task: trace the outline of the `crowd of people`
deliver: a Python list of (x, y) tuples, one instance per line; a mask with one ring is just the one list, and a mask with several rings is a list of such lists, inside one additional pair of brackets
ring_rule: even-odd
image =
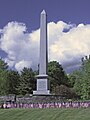
[(58, 102), (44, 103), (11, 103), (7, 102), (9, 103), (5, 103), (1, 105), (0, 104), (0, 108), (6, 109), (7, 108), (86, 108), (90, 107), (90, 102)]

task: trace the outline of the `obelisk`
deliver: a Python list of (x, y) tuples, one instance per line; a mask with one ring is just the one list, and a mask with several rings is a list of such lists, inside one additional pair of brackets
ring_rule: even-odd
[(40, 50), (39, 65), (39, 75), (37, 75), (37, 90), (32, 92), (34, 93), (32, 94), (41, 95), (46, 95), (50, 94), (50, 92), (48, 88), (49, 84), (48, 86), (48, 81), (47, 76), (48, 78), (47, 71), (48, 57), (48, 52), (47, 37), (47, 16), (45, 11), (44, 9), (41, 13), (40, 20)]

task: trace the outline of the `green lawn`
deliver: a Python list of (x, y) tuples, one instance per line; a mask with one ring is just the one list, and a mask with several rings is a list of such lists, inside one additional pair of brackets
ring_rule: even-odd
[(0, 109), (0, 120), (90, 120), (90, 108), (86, 108), (72, 109), (63, 109), (65, 108), (61, 109), (60, 108), (58, 109), (59, 108), (55, 109), (54, 108), (50, 109), (49, 108), (47, 109)]

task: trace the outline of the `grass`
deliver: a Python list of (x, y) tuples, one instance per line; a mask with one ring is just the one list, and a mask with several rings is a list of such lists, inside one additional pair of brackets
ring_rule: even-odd
[(57, 109), (51, 108), (53, 109), (0, 109), (0, 120), (90, 120), (90, 108), (84, 108), (74, 109), (76, 108), (72, 109), (74, 108), (70, 109), (66, 109), (62, 108), (64, 109), (56, 108)]

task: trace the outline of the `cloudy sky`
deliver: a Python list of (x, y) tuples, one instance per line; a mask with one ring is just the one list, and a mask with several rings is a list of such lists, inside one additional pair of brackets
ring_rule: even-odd
[(39, 51), (40, 31), (40, 14), (43, 9), (47, 12), (47, 16), (48, 36), (48, 43), (49, 61), (57, 60), (59, 63), (63, 65), (65, 71), (68, 72), (79, 67), (81, 63), (81, 58), (85, 56), (90, 54), (90, 46), (89, 48), (90, 42), (90, 0), (0, 0), (0, 57), (2, 57), (8, 64), (10, 68), (15, 69), (19, 71), (23, 69), (23, 67), (31, 67), (37, 70), (37, 66), (39, 62)]

